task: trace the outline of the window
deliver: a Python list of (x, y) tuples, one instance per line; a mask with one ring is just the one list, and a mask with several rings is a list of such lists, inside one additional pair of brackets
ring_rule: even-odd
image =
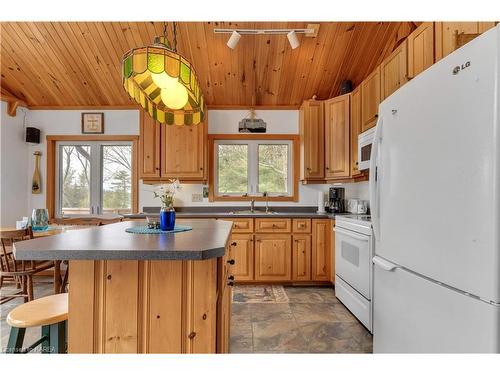
[(215, 189), (216, 195), (225, 197), (236, 196), (261, 196), (266, 192), (270, 196), (289, 197), (293, 195), (292, 155), (293, 145), (292, 140), (231, 140), (215, 140)]
[(60, 216), (110, 213), (132, 213), (132, 142), (103, 142), (91, 141), (89, 142), (57, 142), (57, 171), (56, 214)]

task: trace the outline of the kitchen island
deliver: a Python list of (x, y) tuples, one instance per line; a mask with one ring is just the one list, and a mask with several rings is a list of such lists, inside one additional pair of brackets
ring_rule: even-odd
[(69, 260), (69, 294), (68, 353), (222, 353), (228, 351), (231, 295), (228, 255), (228, 244), (233, 223), (221, 220), (177, 220), (183, 225), (192, 226), (192, 231), (167, 234), (151, 235), (126, 233), (125, 228), (146, 224), (142, 222), (124, 222), (64, 233), (54, 236), (19, 242), (14, 245), (15, 257), (20, 260)]

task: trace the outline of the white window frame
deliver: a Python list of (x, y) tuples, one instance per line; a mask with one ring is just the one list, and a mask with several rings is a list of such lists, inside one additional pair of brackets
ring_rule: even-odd
[[(294, 156), (293, 154), (294, 144), (292, 140), (285, 140), (247, 139), (237, 140), (229, 139), (214, 140), (214, 188), (216, 196), (227, 197), (232, 197), (253, 196), (258, 197), (263, 196), (263, 192), (258, 191), (259, 182), (258, 165), (258, 149), (259, 145), (288, 145), (287, 176), (287, 192), (267, 192), (269, 197), (294, 197), (294, 173), (293, 166)], [(219, 180), (218, 172), (219, 168), (218, 162), (219, 158), (218, 153), (218, 145), (234, 145), (236, 144), (248, 145), (248, 157), (247, 161), (248, 165), (247, 170), (248, 176), (247, 189), (247, 193), (230, 193), (220, 192), (218, 184)]]
[[(103, 169), (102, 146), (130, 146), (133, 154), (133, 142), (129, 141), (56, 141), (56, 165), (55, 182), (56, 190), (55, 217), (69, 217), (102, 214), (103, 198), (102, 183)], [(90, 152), (91, 156), (90, 163), (90, 201), (89, 214), (63, 214), (61, 205), (62, 199), (62, 180), (60, 175), (62, 168), (62, 159), (61, 154), (63, 146), (76, 146), (74, 145), (90, 146)], [(133, 171), (131, 171), (131, 180), (133, 177)], [(131, 201), (131, 211), (133, 209)], [(132, 189), (134, 189), (132, 181)]]

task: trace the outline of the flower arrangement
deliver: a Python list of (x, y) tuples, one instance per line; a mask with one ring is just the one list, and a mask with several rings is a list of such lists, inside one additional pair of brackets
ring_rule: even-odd
[(162, 203), (162, 207), (173, 207), (174, 197), (177, 191), (181, 189), (180, 183), (178, 179), (169, 179), (169, 183), (158, 185), (157, 189), (154, 192), (154, 198), (160, 198)]

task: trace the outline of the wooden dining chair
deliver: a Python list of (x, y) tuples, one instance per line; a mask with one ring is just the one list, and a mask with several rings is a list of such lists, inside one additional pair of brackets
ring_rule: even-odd
[(14, 242), (21, 241), (33, 238), (33, 233), (31, 227), (26, 229), (12, 230), (0, 230), (0, 243), (1, 247), (0, 262), (0, 288), (7, 282), (14, 283), (18, 291), (11, 293), (7, 293), (2, 292), (0, 299), (0, 305), (15, 298), (22, 297), (27, 302), (33, 300), (33, 275), (37, 273), (54, 267), (54, 261), (20, 261), (16, 260), (12, 251)]

